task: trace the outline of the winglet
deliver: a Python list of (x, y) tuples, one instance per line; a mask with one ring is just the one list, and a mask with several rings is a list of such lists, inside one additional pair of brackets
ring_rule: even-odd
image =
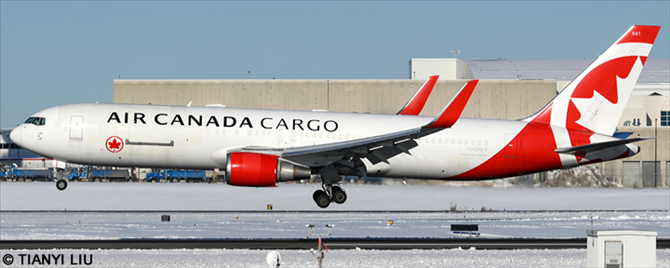
[(448, 128), (452, 126), (456, 123), (463, 111), (476, 86), (479, 80), (469, 80), (466, 84), (456, 95), (450, 102), (433, 121), (422, 127), (425, 128), (429, 128), (433, 129), (440, 128)]
[(430, 77), (407, 103), (396, 115), (410, 115), (415, 116), (420, 114), (439, 77), (439, 75), (430, 76)]

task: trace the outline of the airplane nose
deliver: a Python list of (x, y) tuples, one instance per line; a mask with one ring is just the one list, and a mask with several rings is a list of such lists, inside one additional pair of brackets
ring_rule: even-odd
[(17, 126), (17, 127), (13, 129), (10, 133), (10, 137), (11, 141), (15, 143), (20, 146), (21, 146), (21, 137), (22, 137), (21, 133), (22, 131), (21, 126)]

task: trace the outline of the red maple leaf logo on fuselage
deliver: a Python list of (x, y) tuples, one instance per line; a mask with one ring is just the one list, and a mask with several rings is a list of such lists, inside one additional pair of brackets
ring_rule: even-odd
[(117, 153), (121, 151), (122, 150), (124, 146), (123, 141), (120, 137), (116, 136), (112, 136), (108, 138), (106, 142), (106, 146), (107, 150), (113, 153)]
[(107, 143), (109, 144), (109, 148), (112, 149), (119, 149), (121, 143), (119, 142), (116, 139), (112, 140), (112, 142)]

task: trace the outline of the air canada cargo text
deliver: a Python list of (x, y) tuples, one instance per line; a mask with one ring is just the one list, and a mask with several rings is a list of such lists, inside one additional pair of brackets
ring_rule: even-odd
[(187, 126), (222, 127), (231, 128), (235, 127), (242, 128), (253, 128), (259, 126), (264, 129), (302, 130), (303, 131), (319, 131), (323, 129), (328, 132), (335, 132), (339, 127), (337, 121), (333, 120), (286, 118), (263, 117), (260, 120), (247, 117), (223, 116), (186, 115), (161, 113), (149, 116), (143, 113), (137, 112), (131, 114), (127, 112), (123, 113), (112, 112), (108, 118), (107, 123), (143, 124), (147, 124), (147, 121), (162, 126), (168, 125), (173, 126)]

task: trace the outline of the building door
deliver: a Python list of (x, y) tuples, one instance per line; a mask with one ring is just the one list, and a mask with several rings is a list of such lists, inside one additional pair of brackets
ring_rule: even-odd
[[(652, 187), (661, 186), (661, 168), (660, 161), (655, 162), (653, 161), (642, 161), (642, 171), (643, 187)], [(658, 180), (658, 183), (655, 181)]]
[(513, 138), (515, 138), (516, 134), (514, 133), (506, 133), (504, 137), (504, 140), (507, 144), (504, 150), (504, 157), (511, 158), (516, 158), (517, 156), (518, 144), (518, 140)]
[(626, 187), (641, 187), (640, 180), (641, 173), (640, 170), (640, 161), (623, 161), (623, 179), (622, 184)]
[(623, 267), (623, 245), (621, 241), (605, 241), (605, 260), (606, 268), (619, 268)]

